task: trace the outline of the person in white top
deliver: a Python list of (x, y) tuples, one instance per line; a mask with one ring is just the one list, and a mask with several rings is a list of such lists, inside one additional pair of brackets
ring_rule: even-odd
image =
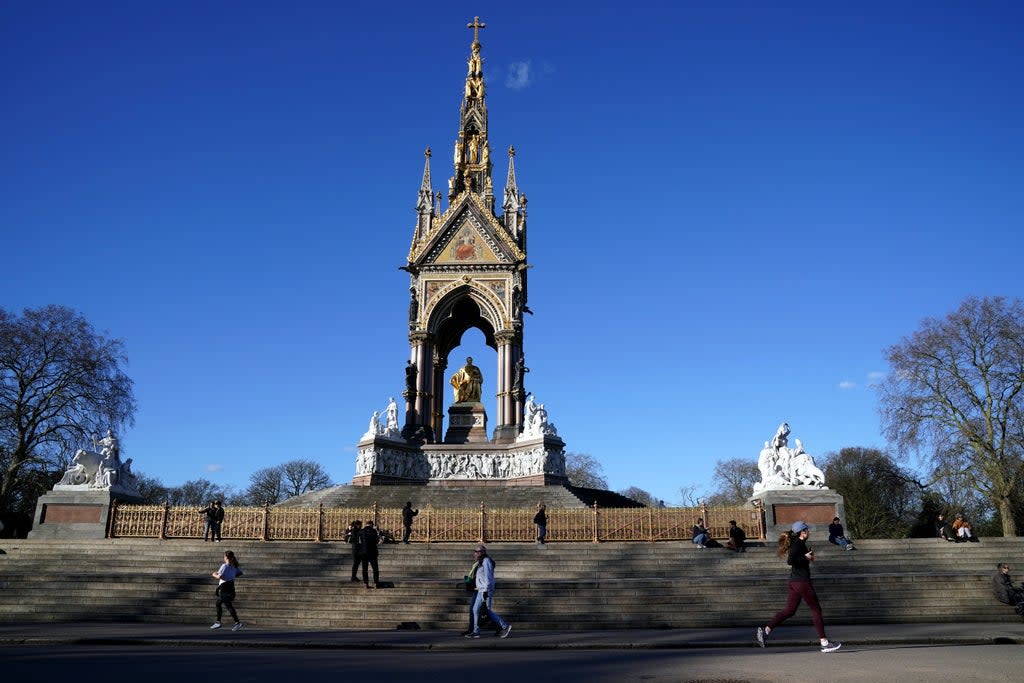
[(220, 629), (222, 625), (221, 620), (223, 607), (226, 607), (234, 622), (233, 631), (238, 631), (244, 628), (244, 623), (240, 621), (233, 605), (235, 594), (234, 580), (243, 574), (235, 554), (231, 551), (225, 551), (224, 556), (224, 562), (218, 570), (212, 573), (213, 578), (220, 579), (216, 591), (217, 599), (216, 603), (217, 617), (215, 622), (211, 625), (210, 629)]
[(486, 546), (478, 545), (473, 553), (479, 565), (475, 574), (476, 594), (472, 610), (473, 620), (473, 630), (464, 637), (471, 638), (480, 638), (479, 613), (482, 605), (491, 619), (500, 629), (499, 636), (507, 639), (512, 627), (503, 618), (492, 610), (495, 583), (494, 572), (494, 562), (487, 554)]

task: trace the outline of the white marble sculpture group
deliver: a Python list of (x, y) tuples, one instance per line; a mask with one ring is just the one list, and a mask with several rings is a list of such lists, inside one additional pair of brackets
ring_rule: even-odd
[(390, 397), (384, 412), (385, 419), (382, 425), (379, 411), (374, 411), (371, 416), (368, 429), (361, 439), (368, 439), (378, 437), (393, 439), (401, 439), (401, 431), (398, 422), (398, 415), (397, 404), (394, 398)]
[(55, 486), (54, 490), (65, 489), (117, 489), (132, 493), (138, 494), (137, 481), (131, 470), (132, 458), (122, 462), (119, 456), (119, 443), (112, 431), (108, 430), (106, 436), (101, 439), (94, 435), (93, 443), (97, 451), (79, 449), (74, 456), (71, 466), (65, 472), (62, 478)]
[(545, 436), (557, 436), (558, 432), (553, 422), (548, 422), (548, 414), (544, 404), (535, 404), (534, 397), (531, 393), (524, 406), (524, 419), (523, 430), (516, 441), (538, 438)]
[(758, 464), (762, 480), (754, 485), (754, 494), (768, 490), (801, 488), (806, 489), (826, 489), (824, 474), (815, 464), (811, 455), (805, 452), (802, 444), (799, 439), (795, 439), (795, 448), (787, 447), (790, 430), (788, 423), (782, 423), (778, 428), (772, 440), (765, 443), (759, 457)]

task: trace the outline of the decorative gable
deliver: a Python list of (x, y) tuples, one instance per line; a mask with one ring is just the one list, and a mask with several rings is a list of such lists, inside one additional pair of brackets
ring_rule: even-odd
[(525, 256), (500, 222), (491, 217), (479, 203), (478, 198), (471, 193), (464, 193), (456, 204), (455, 211), (449, 210), (442, 218), (441, 224), (428, 237), (410, 260), (420, 267), (431, 265), (446, 266), (511, 265), (524, 260)]

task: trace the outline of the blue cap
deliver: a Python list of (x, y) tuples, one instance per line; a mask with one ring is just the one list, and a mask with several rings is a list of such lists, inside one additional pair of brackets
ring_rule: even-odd
[(797, 521), (792, 524), (792, 532), (796, 534), (809, 529), (809, 526), (805, 522), (801, 521)]

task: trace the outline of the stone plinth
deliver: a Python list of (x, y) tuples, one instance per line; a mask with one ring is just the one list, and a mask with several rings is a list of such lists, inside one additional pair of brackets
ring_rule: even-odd
[(770, 542), (789, 529), (794, 521), (801, 520), (807, 523), (818, 538), (827, 538), (827, 527), (836, 515), (845, 522), (845, 507), (842, 495), (826, 488), (806, 488), (792, 487), (759, 492), (749, 500), (764, 509), (766, 535)]
[(29, 532), (29, 538), (40, 539), (101, 539), (107, 537), (110, 510), (113, 501), (133, 503), (140, 503), (141, 499), (136, 496), (126, 494), (115, 489), (93, 489), (71, 490), (78, 487), (65, 487), (61, 490), (54, 490), (40, 497), (37, 503), (32, 531)]
[(411, 483), (438, 486), (511, 486), (561, 485), (568, 482), (565, 473), (565, 444), (559, 437), (546, 435), (509, 444), (483, 443), (436, 444), (416, 444), (382, 438), (365, 439), (359, 443), (355, 477), (351, 484), (365, 486), (382, 484)]
[(486, 411), (482, 403), (476, 402), (454, 403), (448, 410), (449, 417), (447, 430), (444, 437), (444, 444), (479, 443), (488, 442)]

